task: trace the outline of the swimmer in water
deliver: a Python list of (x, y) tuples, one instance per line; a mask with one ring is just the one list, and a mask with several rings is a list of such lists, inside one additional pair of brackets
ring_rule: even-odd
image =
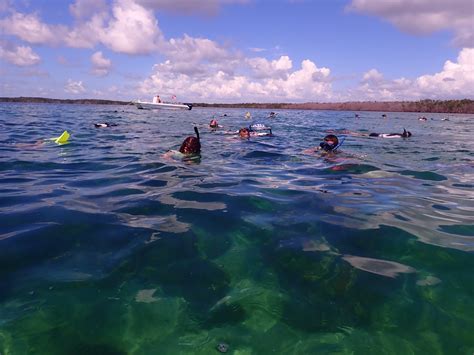
[(197, 127), (193, 127), (197, 137), (191, 136), (187, 137), (183, 142), (179, 149), (179, 151), (171, 150), (165, 153), (163, 157), (168, 159), (171, 158), (195, 158), (200, 156), (201, 147), (200, 140), (200, 136)]
[(319, 146), (307, 149), (303, 151), (304, 153), (309, 154), (319, 151), (326, 154), (329, 153), (335, 153), (337, 150), (342, 144), (344, 140), (343, 138), (340, 142), (337, 136), (332, 134), (331, 134), (324, 136), (323, 142), (320, 143)]
[(245, 127), (241, 128), (238, 132), (239, 136), (244, 139), (248, 139), (251, 137), (266, 137), (273, 136), (271, 129), (271, 128), (267, 127), (261, 128), (252, 128), (252, 124), (250, 127)]
[(392, 138), (407, 138), (412, 136), (411, 132), (407, 131), (404, 129), (403, 133), (370, 133), (369, 136), (370, 137)]
[(197, 128), (198, 127), (194, 127), (194, 130), (196, 134), (196, 137), (192, 136), (187, 137), (183, 142), (179, 150), (179, 152), (185, 155), (199, 155), (200, 153), (201, 148), (199, 132)]
[(209, 127), (213, 129), (216, 129), (220, 127), (216, 119), (212, 119), (209, 124)]
[(106, 122), (104, 123), (96, 123), (94, 124), (95, 128), (104, 128), (117, 126), (118, 125), (114, 123), (110, 123)]

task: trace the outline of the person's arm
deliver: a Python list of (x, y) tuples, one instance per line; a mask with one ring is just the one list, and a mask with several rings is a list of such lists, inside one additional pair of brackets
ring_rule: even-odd
[(321, 148), (320, 146), (316, 146), (318, 147), (314, 147), (308, 148), (302, 151), (303, 154), (313, 154), (318, 151), (322, 149)]

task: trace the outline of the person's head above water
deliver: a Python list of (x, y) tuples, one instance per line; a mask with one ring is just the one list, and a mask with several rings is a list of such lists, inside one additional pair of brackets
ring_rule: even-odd
[(332, 134), (330, 134), (324, 137), (324, 141), (319, 144), (320, 148), (325, 151), (331, 151), (335, 149), (338, 146), (339, 142), (338, 137)]
[(404, 130), (402, 134), (402, 138), (403, 136), (404, 138), (412, 136), (411, 132), (406, 130), (404, 127)]
[(192, 136), (187, 137), (183, 142), (179, 150), (180, 153), (185, 154), (199, 154), (201, 149), (200, 139), (199, 132), (197, 128), (198, 127), (194, 127), (194, 130), (196, 134), (196, 137)]
[(250, 138), (250, 130), (246, 127), (242, 128), (241, 128), (238, 133), (241, 138)]
[(218, 122), (216, 121), (218, 120), (212, 119), (209, 124), (210, 127), (213, 128), (217, 128), (218, 126)]

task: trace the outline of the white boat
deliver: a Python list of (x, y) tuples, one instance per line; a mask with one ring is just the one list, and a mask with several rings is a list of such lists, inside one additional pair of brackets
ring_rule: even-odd
[(192, 104), (182, 103), (167, 103), (161, 102), (159, 103), (149, 102), (137, 100), (134, 103), (138, 109), (184, 109), (191, 110), (193, 106)]

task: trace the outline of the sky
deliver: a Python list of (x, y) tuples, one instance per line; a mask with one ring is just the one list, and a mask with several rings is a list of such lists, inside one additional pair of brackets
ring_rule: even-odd
[(0, 0), (0, 96), (14, 97), (89, 98), (131, 101), (136, 99), (149, 100), (158, 93), (165, 101), (175, 95), (178, 101), (208, 103), (390, 101), (430, 99), (474, 99), (474, 0), (161, 0)]

